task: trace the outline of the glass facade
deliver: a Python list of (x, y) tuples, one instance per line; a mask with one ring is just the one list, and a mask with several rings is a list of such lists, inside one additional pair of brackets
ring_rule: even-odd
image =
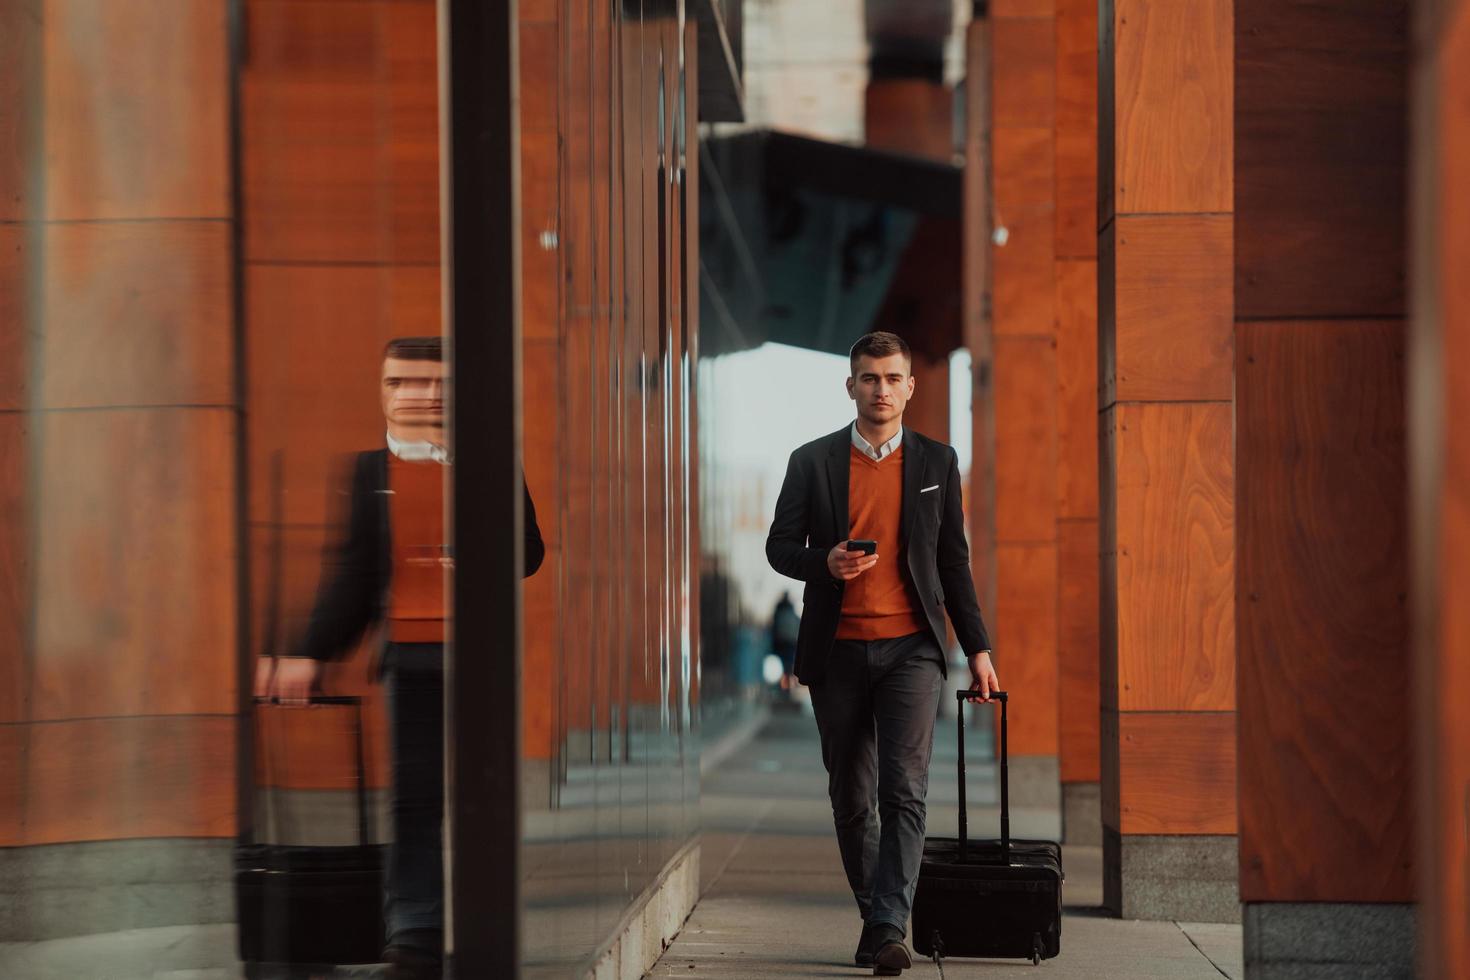
[[(522, 116), (523, 201), (528, 245), (524, 282), (524, 428), (527, 480), (547, 490), (548, 566), (525, 586), (525, 976), (567, 976), (592, 963), (628, 909), (691, 844), (698, 820), (699, 474), (694, 387), (697, 354), (692, 243), (693, 78), (681, 22), (616, 3), (561, 3), (555, 23), (526, 23), (559, 50), (558, 102), (552, 118)], [(554, 210), (541, 208), (537, 186), (555, 172)]]
[[(437, 644), (446, 636), (450, 534), (443, 489), (455, 455), (443, 419), (451, 387), (504, 384), (504, 377), (451, 378), (452, 352), (442, 347), (440, 27), (435, 1), (164, 0), (146, 5), (0, 2), (0, 89), (16, 109), (0, 158), (0, 720), (0, 974), (132, 977), (169, 969), (290, 976), (267, 962), (370, 963), (388, 941), (438, 929), (443, 684)], [(690, 868), (698, 824), (702, 530), (703, 466), (699, 450), (694, 32), (675, 6), (525, 2), (520, 20), (523, 452), (505, 443), (505, 466), (520, 464), (545, 555), (523, 580), (521, 949), (525, 976), (580, 976), (605, 949), (628, 911), (671, 867)], [(333, 899), (354, 930), (309, 917), (282, 885), (305, 861), (331, 864), (359, 904)], [(484, 731), (510, 701), (486, 693)], [(141, 928), (128, 953), (108, 939)]]

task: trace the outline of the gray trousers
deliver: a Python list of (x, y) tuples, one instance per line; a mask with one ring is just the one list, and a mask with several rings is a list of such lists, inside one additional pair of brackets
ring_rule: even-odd
[(846, 874), (865, 923), (892, 925), (905, 933), (922, 856), (926, 814), (926, 796), (935, 722), (943, 679), (942, 653), (930, 634), (923, 632), (893, 639), (874, 641), (836, 640), (828, 658), (826, 676), (810, 688), (826, 768), (837, 839)]

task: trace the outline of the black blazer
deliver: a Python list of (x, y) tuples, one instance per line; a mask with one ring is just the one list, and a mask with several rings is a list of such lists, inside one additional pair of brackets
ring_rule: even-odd
[[(766, 545), (767, 560), (777, 572), (806, 582), (795, 666), (798, 679), (807, 684), (821, 681), (837, 629), (845, 583), (833, 577), (826, 564), (827, 552), (850, 536), (848, 498), (852, 424), (798, 448), (791, 455)], [(991, 647), (973, 586), (965, 529), (957, 455), (951, 447), (904, 427), (901, 532), (907, 554), (906, 578), (941, 649), (946, 645), (943, 610), (947, 610), (961, 647), (967, 656)]]
[[(357, 454), (350, 480), (348, 517), (339, 539), (329, 547), (316, 600), (297, 654), (325, 661), (349, 653), (371, 627), (383, 618), (392, 566), (388, 500), (388, 449), (380, 449)], [(541, 565), (545, 551), (528, 489), (524, 497), (525, 577), (534, 573)]]

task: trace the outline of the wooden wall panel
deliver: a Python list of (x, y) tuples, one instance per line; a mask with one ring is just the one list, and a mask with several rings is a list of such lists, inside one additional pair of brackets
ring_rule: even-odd
[(1096, 519), (1058, 521), (1058, 694), (1060, 769), (1062, 783), (1099, 781), (1099, 760), (1100, 661), (1099, 638), (1099, 533)]
[[(0, 147), (0, 222), (13, 222), (39, 218), (43, 202), (34, 195), (29, 181), (30, 161), (35, 159), (41, 141), (40, 114), (36, 109), (40, 95), (40, 65), (42, 50), (39, 9), (42, 0), (25, 0), (0, 5), (0, 104), (7, 107)], [(0, 289), (0, 312), (5, 303), (4, 291)], [(0, 345), (4, 344), (4, 331), (0, 328)], [(7, 384), (0, 383), (0, 390), (6, 390)], [(0, 374), (0, 382), (8, 380)]]
[(998, 18), (1039, 18), (1052, 16), (1056, 11), (1059, 0), (993, 0), (989, 7), (991, 16)]
[[(1055, 26), (1051, 16), (1012, 18), (993, 12), (992, 31), (993, 70), (992, 81), (992, 106), (993, 124), (996, 129), (1051, 129), (1055, 119), (1056, 84), (1055, 77)], [(1004, 173), (997, 160), (996, 175)]]
[(1118, 216), (1113, 228), (1114, 322), (1111, 366), (1116, 375), (1105, 383), (1120, 401), (1161, 401), (1230, 400), (1232, 391), (1232, 222), (1229, 215), (1190, 215), (1186, 216)]
[(555, 130), (533, 129), (521, 133), (522, 287), (522, 336), (525, 341), (556, 341), (558, 328), (557, 250), (543, 245), (543, 234), (557, 235), (559, 226), (556, 156), (558, 136)]
[(1465, 833), (1465, 788), (1470, 785), (1470, 712), (1464, 711), (1464, 692), (1470, 689), (1470, 604), (1465, 603), (1463, 583), (1470, 580), (1470, 404), (1470, 278), (1462, 274), (1470, 261), (1470, 102), (1461, 96), (1470, 90), (1470, 3), (1460, 0), (1418, 5), (1415, 43), (1413, 179), (1418, 190), (1411, 227), (1415, 230), (1408, 386), (1411, 451), (1413, 640), (1415, 649), (1417, 827), (1418, 969), (1427, 978), (1470, 976), (1470, 842)]
[(247, 272), (246, 326), (252, 343), (249, 400), (253, 410), (251, 518), (260, 522), (272, 514), (271, 489), (266, 480), (271, 453), (283, 452), (284, 518), (288, 523), (321, 525), (328, 520), (327, 496), (339, 486), (340, 471), (349, 453), (382, 447), (384, 426), (379, 395), (383, 344), (394, 336), (436, 335), (440, 329), (439, 269), (427, 266), (271, 265), (251, 264)]
[(1242, 898), (1248, 901), (1412, 901), (1411, 786), (1408, 701), (1406, 494), (1402, 323), (1395, 321), (1241, 323), (1237, 369), (1237, 493), (1239, 506), (1240, 752), (1251, 761), (1240, 773)]
[(520, 109), (522, 268), (521, 295), (522, 306), (523, 464), (527, 486), (538, 509), (538, 522), (547, 551), (541, 570), (523, 586), (523, 755), (530, 759), (551, 759), (556, 741), (557, 704), (560, 681), (557, 660), (561, 611), (559, 585), (562, 557), (560, 527), (559, 430), (562, 423), (560, 378), (558, 250), (543, 243), (541, 236), (559, 229), (558, 205), (560, 40), (554, 7), (545, 20), (525, 19), (531, 4), (522, 0), (520, 31)]
[(28, 636), (32, 619), (31, 582), (33, 532), (30, 526), (27, 500), (32, 424), (29, 417), (20, 413), (0, 412), (0, 726), (24, 720), (29, 682)]
[(39, 76), (43, 94), (35, 107), (42, 115), (45, 205), (42, 214), (49, 220), (143, 219), (230, 216), (227, 4), (189, 0), (160, 0), (141, 5), (116, 3), (111, 0), (52, 0), (36, 20), (44, 36)]
[(177, 716), (89, 719), (29, 725), (26, 767), (27, 791), (23, 837), (18, 843), (29, 845), (149, 837), (229, 837), (235, 832), (235, 754), (236, 720), (232, 717)]
[(1055, 210), (1056, 253), (1059, 258), (1093, 258), (1097, 254), (1096, 220), (1098, 136), (1098, 0), (1057, 0), (1055, 27), (1056, 46), (1055, 171), (1056, 175)]
[(0, 847), (18, 846), (24, 840), (24, 817), (27, 793), (25, 761), (27, 742), (29, 738), (31, 725), (0, 723)]
[(33, 249), (27, 248), (28, 240), (36, 234), (36, 226), (0, 224), (0, 412), (25, 410), (31, 398), (29, 367), (34, 340), (33, 332), (28, 326), (39, 301), (36, 279)]
[(997, 535), (999, 542), (1054, 542), (1057, 489), (1057, 427), (1055, 342), (1049, 338), (996, 338), (994, 354), (994, 385), (997, 420), (995, 476), (997, 491), (996, 516)]
[(1229, 835), (1236, 830), (1236, 716), (1230, 712), (1124, 712), (1118, 716), (1120, 831), (1125, 834), (1172, 834)]
[(40, 354), (39, 408), (83, 408), (172, 405), (227, 406), (233, 403), (234, 363), (231, 227), (227, 222), (151, 221), (97, 224), (50, 224), (39, 227), (33, 236), (42, 254), (28, 259), (24, 242), (16, 242), (23, 263), (41, 273), (40, 296), (45, 315)]
[[(963, 338), (972, 360), (971, 429), (971, 460), (994, 460), (995, 409), (993, 394), (993, 324), (991, 316), (992, 231), (991, 180), (993, 165), (988, 156), (991, 138), (989, 122), (990, 80), (990, 22), (984, 18), (972, 18), (966, 30), (966, 74), (963, 98), (966, 165), (963, 180), (962, 282)], [(972, 575), (982, 610), (995, 610), (995, 487), (993, 466), (971, 464), (966, 495)]]
[(34, 720), (141, 714), (232, 712), (235, 704), (236, 588), (234, 497), (235, 420), (230, 410), (160, 409), (98, 413), (48, 413), (42, 423), (39, 493), (46, 504), (39, 514), (35, 668), (30, 716)]
[(1232, 176), (1234, 64), (1232, 50), (1234, 0), (1196, 0), (1187, 4), (1168, 0), (1114, 0), (1111, 29), (1115, 140), (1123, 149), (1115, 154), (1112, 193), (1117, 214), (1231, 212), (1234, 192)]
[(1006, 246), (993, 248), (992, 316), (995, 336), (1050, 335), (1054, 332), (1055, 302), (1052, 275), (1055, 247), (1052, 196), (1054, 192), (1054, 155), (1051, 129), (996, 129), (993, 139), (995, 222), (1007, 228), (1009, 236)]
[(1057, 756), (1058, 749), (1057, 688), (1057, 548), (1055, 543), (1013, 544), (1001, 542), (997, 548), (997, 602), (994, 631), (995, 665), (1003, 686), (1016, 700), (1018, 707), (1010, 719), (1009, 743), (1012, 756)]
[(1227, 710), (1234, 707), (1235, 585), (1231, 409), (1228, 403), (1182, 404), (1120, 404), (1116, 410), (1115, 454), (1119, 702), (1121, 711), (1184, 711)]
[(377, 0), (293, 2), (253, 0), (245, 6), (250, 53), (241, 79), (245, 245), (248, 260), (437, 264), (439, 247), (434, 9), (432, 3)]
[[(357, 746), (350, 708), (271, 706), (258, 708), (255, 713), (255, 778), (257, 787), (322, 790), (356, 790)], [(369, 706), (364, 704), (363, 739), (364, 782), (367, 788), (384, 788), (390, 784), (388, 730), (382, 717), (382, 698), (378, 701), (375, 720)]]
[(1408, 114), (1405, 110), (1408, 19), (1403, 4), (1348, 0), (1325, 10), (1314, 0), (1236, 0), (1238, 77), (1235, 104), (1237, 134), (1235, 211), (1243, 233), (1237, 242), (1236, 307), (1240, 319), (1300, 317), (1377, 317), (1403, 315), (1405, 286), (1406, 165)]
[(1097, 268), (1094, 260), (1070, 259), (1056, 262), (1056, 292), (1057, 326), (1056, 364), (1058, 400), (1057, 411), (1057, 515), (1059, 519), (1096, 518), (1098, 513), (1098, 450), (1097, 441), (1098, 407), (1097, 368)]

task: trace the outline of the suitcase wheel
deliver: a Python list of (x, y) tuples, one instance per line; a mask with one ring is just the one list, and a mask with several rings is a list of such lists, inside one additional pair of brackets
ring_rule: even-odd
[(1039, 933), (1033, 933), (1032, 953), (1031, 958), (1034, 965), (1039, 965), (1042, 957), (1042, 940)]

